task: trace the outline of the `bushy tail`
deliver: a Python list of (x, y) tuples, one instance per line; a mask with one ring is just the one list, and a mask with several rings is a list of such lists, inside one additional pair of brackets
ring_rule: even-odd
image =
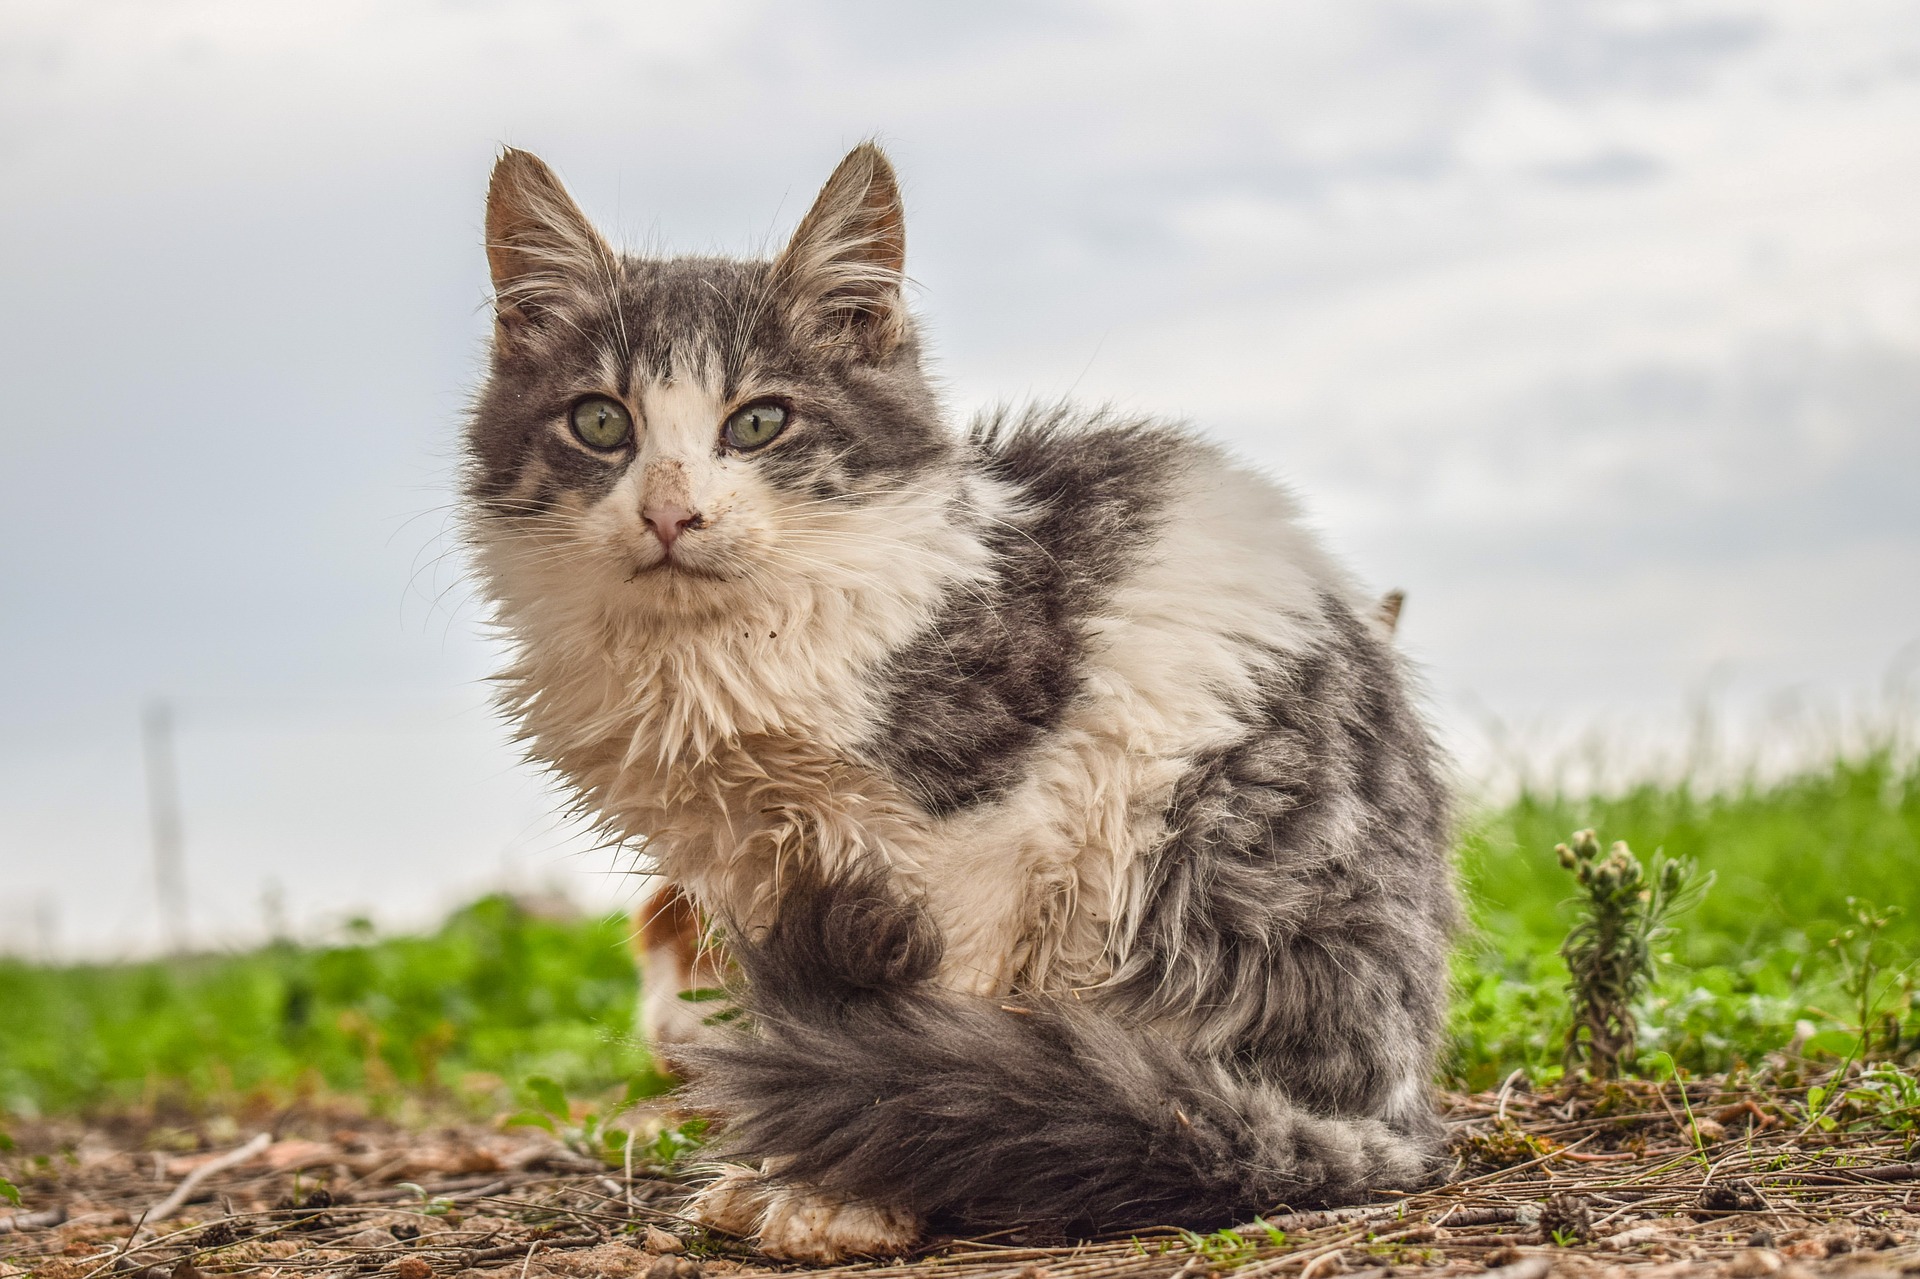
[(941, 955), (937, 933), (921, 912), (896, 901), (876, 878), (855, 876), (787, 885), (779, 921), (760, 937), (732, 939), (748, 984), (742, 999), (752, 1025), (689, 1051), (691, 1104), (722, 1118), (730, 1152), (776, 1160), (783, 1178), (909, 1210), (946, 1229), (973, 1233), (1017, 1227), (1052, 1236), (1086, 1235), (1163, 1224), (1210, 1227), (1275, 1209), (1363, 1201), (1370, 1188), (1417, 1185), (1430, 1170), (1434, 1142), (1369, 1120), (1307, 1114), (1273, 1086), (1249, 1082), (1149, 1033), (1128, 1030), (1080, 1005), (971, 999), (929, 985)]

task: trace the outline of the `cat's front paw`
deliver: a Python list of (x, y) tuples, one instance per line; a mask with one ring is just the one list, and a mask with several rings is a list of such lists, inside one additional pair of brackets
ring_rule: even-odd
[(688, 1215), (710, 1229), (741, 1238), (750, 1238), (759, 1232), (761, 1219), (778, 1188), (759, 1170), (742, 1165), (730, 1165), (717, 1178), (699, 1190), (686, 1206)]
[(801, 1188), (782, 1188), (768, 1200), (760, 1223), (759, 1248), (768, 1255), (792, 1261), (818, 1264), (837, 1262), (849, 1257), (899, 1255), (914, 1246), (921, 1238), (921, 1223), (912, 1214), (868, 1202), (829, 1198)]

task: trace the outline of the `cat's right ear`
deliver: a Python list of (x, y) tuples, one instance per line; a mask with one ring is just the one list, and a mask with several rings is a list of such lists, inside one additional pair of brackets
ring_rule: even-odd
[(510, 148), (503, 151), (492, 172), (486, 206), (486, 250), (493, 284), (497, 337), (513, 341), (539, 325), (550, 314), (557, 299), (592, 282), (611, 280), (616, 258), (548, 166), (531, 153)]

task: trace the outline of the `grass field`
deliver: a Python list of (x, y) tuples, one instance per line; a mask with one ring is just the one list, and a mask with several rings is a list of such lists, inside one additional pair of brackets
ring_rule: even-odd
[[(331, 946), (277, 945), (243, 954), (113, 966), (42, 967), (0, 960), (0, 1112), (25, 1116), (130, 1107), (188, 1111), (281, 1105), (303, 1093), (357, 1093), (376, 1109), (401, 1112), (427, 1104), (487, 1114), (515, 1101), (527, 1077), (547, 1075), (577, 1095), (621, 1087), (651, 1067), (631, 1036), (635, 985), (620, 917), (565, 924), (528, 916), (504, 898), (487, 898), (457, 913), (430, 937), (357, 938)], [(1483, 1089), (1518, 1067), (1553, 1075), (1567, 1018), (1558, 945), (1566, 933), (1571, 883), (1552, 851), (1574, 828), (1594, 826), (1603, 840), (1626, 839), (1641, 853), (1692, 857), (1717, 880), (1668, 945), (1671, 957), (1643, 1015), (1643, 1063), (1664, 1052), (1690, 1071), (1723, 1070), (1786, 1046), (1802, 1021), (1812, 1024), (1806, 1050), (1842, 1057), (1858, 1042), (1864, 958), (1877, 970), (1864, 990), (1881, 1055), (1920, 1051), (1920, 1020), (1910, 986), (1920, 952), (1920, 766), (1879, 750), (1780, 782), (1705, 793), (1687, 785), (1647, 785), (1592, 799), (1531, 792), (1469, 822), (1459, 852), (1475, 927), (1457, 957), (1456, 1049), (1445, 1069), (1455, 1083)], [(1866, 899), (1890, 916), (1870, 945), (1850, 899)]]

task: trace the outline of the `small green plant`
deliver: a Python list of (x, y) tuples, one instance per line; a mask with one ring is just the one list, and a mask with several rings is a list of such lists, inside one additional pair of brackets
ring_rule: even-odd
[[(1854, 923), (1828, 941), (1842, 969), (1841, 985), (1853, 1006), (1860, 1041), (1853, 1057), (1864, 1061), (1872, 1049), (1876, 1022), (1880, 1020), (1880, 1005), (1886, 994), (1896, 991), (1910, 1003), (1909, 974), (1903, 971), (1884, 981), (1889, 963), (1889, 948), (1881, 935), (1901, 910), (1897, 907), (1880, 908), (1865, 899), (1849, 896), (1845, 903)], [(1899, 1048), (1899, 1017), (1897, 1012), (1887, 1019), (1891, 1024), (1881, 1030), (1882, 1047), (1891, 1054)]]
[(1704, 1169), (1711, 1170), (1711, 1161), (1706, 1152), (1706, 1144), (1699, 1120), (1692, 1109), (1689, 1093), (1681, 1069), (1670, 1054), (1663, 1051), (1655, 1054), (1660, 1071), (1659, 1082), (1663, 1084), (1671, 1079), (1679, 1085), (1679, 1098), (1687, 1120), (1686, 1134), (1691, 1140), (1695, 1148), (1695, 1157)]
[(642, 1157), (649, 1170), (661, 1173), (671, 1172), (683, 1161), (700, 1150), (704, 1144), (708, 1126), (708, 1120), (696, 1117), (662, 1129), (642, 1151)]
[(1808, 1127), (1830, 1132), (1843, 1127), (1854, 1130), (1912, 1132), (1920, 1128), (1920, 1078), (1891, 1065), (1865, 1069), (1850, 1085), (1812, 1086), (1807, 1093)]
[(508, 1118), (508, 1124), (540, 1127), (560, 1139), (569, 1148), (579, 1154), (617, 1167), (628, 1161), (635, 1134), (613, 1122), (643, 1099), (658, 1094), (655, 1080), (648, 1076), (633, 1077), (621, 1100), (603, 1111), (589, 1105), (575, 1105), (558, 1082), (542, 1074), (527, 1077), (523, 1086), (534, 1105)]
[(457, 1202), (449, 1197), (431, 1195), (425, 1188), (414, 1182), (400, 1182), (397, 1188), (413, 1196), (419, 1211), (429, 1216), (445, 1216), (455, 1208)]
[(1214, 1266), (1232, 1266), (1250, 1258), (1257, 1250), (1256, 1243), (1233, 1229), (1222, 1229), (1206, 1235), (1184, 1230), (1180, 1231), (1181, 1240), (1192, 1253)]
[(1711, 876), (1697, 876), (1691, 860), (1657, 858), (1649, 873), (1625, 842), (1616, 842), (1604, 857), (1593, 829), (1578, 831), (1569, 843), (1555, 846), (1560, 865), (1574, 874), (1582, 890), (1581, 915), (1560, 949), (1570, 973), (1568, 991), (1573, 1007), (1563, 1055), (1569, 1067), (1582, 1062), (1600, 1076), (1618, 1076), (1634, 1059), (1639, 1031), (1634, 1006), (1650, 986), (1656, 973), (1656, 944), (1673, 933), (1668, 919), (1697, 902), (1711, 882)]

